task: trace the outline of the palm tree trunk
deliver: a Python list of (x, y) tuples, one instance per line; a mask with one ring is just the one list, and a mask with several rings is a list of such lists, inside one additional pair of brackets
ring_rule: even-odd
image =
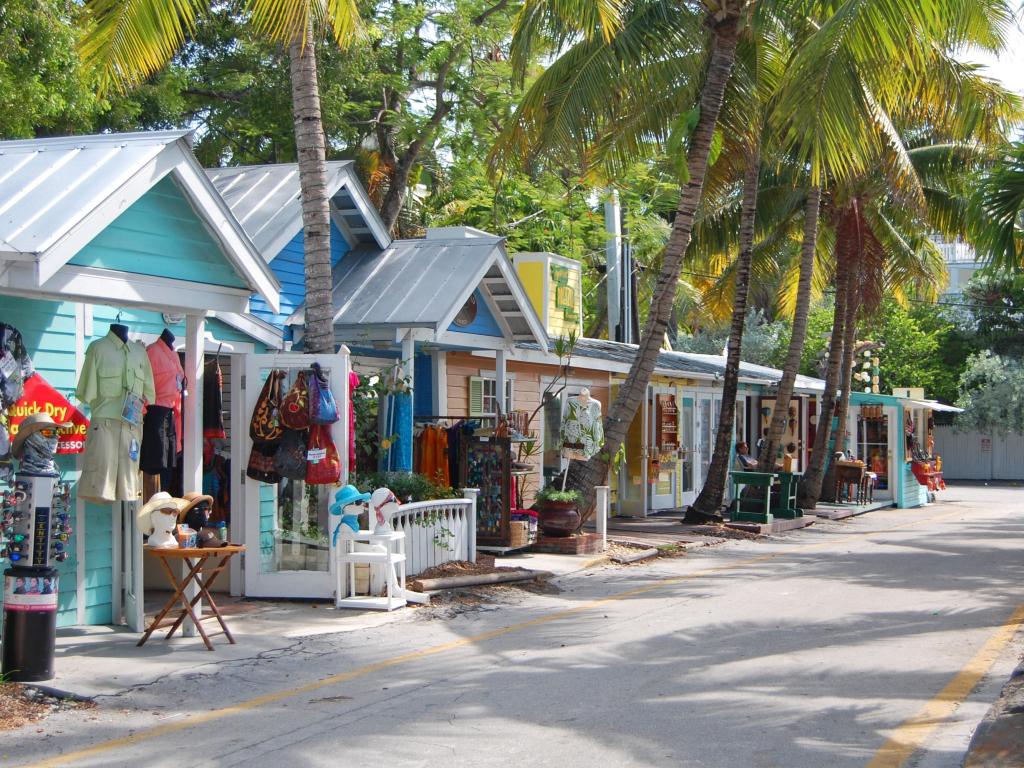
[(311, 24), (302, 40), (301, 34), (289, 47), (294, 126), (302, 204), (305, 275), (305, 324), (304, 347), (309, 353), (333, 353), (335, 349), (333, 318), (330, 239), (330, 210), (327, 189), (325, 140), (322, 123), (314, 39)]
[[(852, 382), (852, 373), (856, 342), (857, 316), (860, 305), (855, 272), (851, 270), (849, 279), (846, 312), (846, 317), (844, 325), (843, 360), (840, 384), (841, 391), (837, 409), (837, 420), (835, 446), (835, 451), (846, 450), (846, 432)], [(835, 501), (834, 463), (830, 463), (824, 477), (821, 499)]]
[(759, 458), (759, 470), (763, 472), (772, 471), (775, 458), (785, 430), (796, 377), (798, 373), (805, 343), (811, 297), (821, 195), (820, 187), (814, 186), (810, 189), (805, 205), (805, 216), (797, 297), (791, 337), (781, 379), (778, 386), (775, 407), (768, 435)]
[(740, 11), (744, 3), (736, 3), (723, 18), (708, 17), (713, 33), (713, 42), (707, 77), (701, 93), (700, 115), (690, 140), (687, 161), (689, 179), (681, 195), (673, 225), (635, 359), (606, 418), (604, 449), (588, 462), (571, 462), (567, 480), (570, 486), (580, 492), (586, 517), (593, 512), (594, 486), (605, 481), (613, 457), (617, 455), (646, 392), (658, 359), (676, 293), (683, 257), (690, 243), (695, 215), (701, 199), (711, 145), (726, 87), (734, 64)]
[(845, 259), (840, 258), (836, 265), (836, 286), (835, 305), (824, 391), (822, 395), (814, 446), (800, 489), (800, 506), (809, 509), (813, 509), (821, 495), (824, 474), (829, 452), (833, 418), (843, 358), (843, 343), (849, 282), (849, 273)]
[(740, 245), (736, 267), (735, 288), (730, 333), (727, 345), (727, 357), (722, 388), (722, 399), (714, 448), (707, 477), (691, 511), (697, 518), (718, 515), (726, 489), (734, 428), (735, 410), (740, 364), (741, 347), (747, 308), (751, 262), (754, 240), (754, 230), (760, 166), (760, 149), (756, 145), (749, 154), (744, 178), (740, 230)]

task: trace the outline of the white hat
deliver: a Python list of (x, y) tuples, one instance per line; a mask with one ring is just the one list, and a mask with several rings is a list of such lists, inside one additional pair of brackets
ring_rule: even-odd
[(149, 535), (153, 529), (150, 520), (150, 513), (159, 510), (165, 510), (173, 512), (176, 516), (181, 506), (181, 500), (173, 497), (168, 493), (164, 491), (159, 491), (152, 496), (139, 510), (137, 514), (137, 522), (140, 530), (144, 535)]

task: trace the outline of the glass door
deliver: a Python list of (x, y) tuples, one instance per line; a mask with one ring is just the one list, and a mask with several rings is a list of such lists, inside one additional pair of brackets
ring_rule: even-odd
[[(233, 462), (242, 478), (239, 497), (240, 511), (232, 515), (232, 521), (244, 518), (244, 527), (241, 536), (233, 529), (232, 536), (243, 540), (247, 547), (244, 571), (245, 594), (254, 597), (287, 597), (328, 598), (333, 595), (334, 583), (328, 507), (337, 485), (309, 485), (304, 480), (283, 478), (274, 483), (266, 483), (244, 476), (253, 445), (246, 428), (234, 430), (241, 439), (232, 440)], [(349, 468), (348, 453), (348, 385), (349, 363), (347, 355), (279, 355), (247, 355), (245, 377), (232, 377), (233, 394), (244, 402), (244, 424), (248, 425), (264, 383), (272, 370), (283, 370), (286, 375), (282, 383), (282, 394), (286, 393), (300, 371), (310, 371), (311, 362), (318, 361), (327, 375), (341, 418), (331, 427), (332, 439), (341, 459), (343, 484), (347, 482)]]
[(694, 461), (695, 451), (694, 440), (695, 432), (694, 425), (695, 415), (694, 400), (690, 397), (682, 397), (680, 411), (680, 454), (681, 458), (679, 478), (682, 504), (687, 505), (692, 504), (696, 499), (694, 476), (695, 466)]
[(676, 487), (678, 480), (678, 460), (680, 443), (679, 426), (679, 412), (674, 388), (653, 386), (648, 389), (649, 394), (648, 459), (649, 506), (651, 510), (668, 509), (676, 507)]
[(892, 479), (889, 472), (890, 463), (890, 418), (889, 409), (879, 405), (862, 405), (857, 416), (857, 457), (864, 461), (868, 471), (876, 474), (876, 497), (889, 498), (892, 494)]

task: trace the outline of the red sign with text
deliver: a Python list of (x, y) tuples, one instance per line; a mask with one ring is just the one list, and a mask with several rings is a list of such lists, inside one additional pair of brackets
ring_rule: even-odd
[(25, 383), (23, 397), (9, 410), (10, 435), (13, 440), (22, 422), (26, 417), (36, 413), (48, 413), (58, 424), (69, 422), (70, 426), (60, 430), (57, 454), (75, 454), (83, 452), (89, 420), (37, 372), (28, 378)]

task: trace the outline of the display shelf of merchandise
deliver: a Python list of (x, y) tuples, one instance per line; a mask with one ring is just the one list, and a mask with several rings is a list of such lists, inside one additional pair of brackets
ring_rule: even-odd
[(512, 468), (512, 442), (508, 437), (474, 436), (463, 442), (460, 448), (460, 481), (463, 487), (474, 487), (479, 489), (477, 500), (477, 537), (478, 549), (485, 551), (511, 551), (511, 486), (514, 475)]
[[(406, 605), (406, 571), (405, 532), (399, 531), (378, 534), (370, 530), (359, 530), (340, 539), (336, 552), (336, 580), (335, 607), (341, 609), (384, 610), (389, 611)], [(383, 596), (360, 596), (355, 594), (355, 564), (366, 564), (383, 567), (387, 594)], [(384, 551), (355, 550), (356, 543), (380, 546)], [(347, 572), (348, 597), (340, 597), (345, 592), (342, 575)]]

